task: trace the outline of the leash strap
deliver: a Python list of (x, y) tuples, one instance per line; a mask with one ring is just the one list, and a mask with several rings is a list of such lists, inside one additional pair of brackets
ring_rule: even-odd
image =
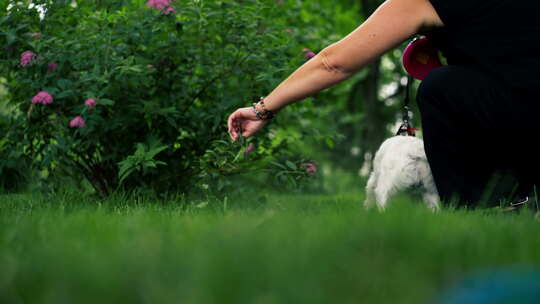
[(402, 118), (403, 122), (399, 128), (396, 135), (413, 136), (415, 136), (415, 131), (418, 129), (413, 128), (410, 122), (409, 106), (410, 102), (410, 85), (412, 81), (412, 76), (408, 73), (406, 88)]

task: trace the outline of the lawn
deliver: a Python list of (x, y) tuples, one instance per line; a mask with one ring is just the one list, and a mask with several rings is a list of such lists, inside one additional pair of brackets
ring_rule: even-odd
[(540, 264), (540, 224), (531, 213), (512, 214), (486, 210), (445, 210), (435, 215), (408, 197), (401, 197), (384, 213), (363, 210), (359, 203), (362, 199), (361, 192), (326, 195), (272, 195), (191, 201), (180, 198), (164, 202), (142, 199), (116, 197), (100, 202), (70, 194), (47, 197), (28, 194), (0, 196), (0, 303), (416, 303), (438, 303), (442, 293), (450, 286), (477, 272), (514, 268), (536, 269)]

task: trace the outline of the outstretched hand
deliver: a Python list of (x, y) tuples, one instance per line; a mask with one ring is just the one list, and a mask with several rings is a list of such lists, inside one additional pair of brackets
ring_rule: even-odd
[(239, 108), (229, 116), (228, 121), (228, 131), (232, 140), (236, 141), (240, 135), (245, 137), (249, 137), (259, 131), (267, 122), (267, 120), (262, 120), (257, 117), (250, 106), (244, 108)]

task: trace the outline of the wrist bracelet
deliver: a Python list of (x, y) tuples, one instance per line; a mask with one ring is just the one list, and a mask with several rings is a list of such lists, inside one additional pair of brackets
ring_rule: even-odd
[[(269, 120), (275, 117), (275, 113), (272, 111), (268, 110), (265, 108), (264, 99), (266, 97), (260, 97), (260, 101), (257, 103), (253, 103), (253, 104), (252, 108), (257, 118), (261, 120)], [(261, 111), (258, 111), (256, 107), (257, 104), (260, 104), (262, 109)]]

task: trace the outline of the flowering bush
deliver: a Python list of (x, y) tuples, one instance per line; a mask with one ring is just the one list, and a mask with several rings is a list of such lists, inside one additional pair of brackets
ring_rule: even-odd
[[(283, 67), (290, 62), (286, 51), (292, 42), (290, 34), (280, 23), (280, 11), (275, 1), (253, 0), (238, 2), (171, 0), (150, 0), (92, 4), (67, 1), (33, 1), (37, 5), (42, 5), (45, 14), (16, 2), (8, 11), (7, 5), (0, 5), (3, 16), (0, 20), (0, 44), (5, 50), (0, 56), (0, 75), (7, 77), (10, 103), (18, 108), (17, 119), (22, 127), (16, 128), (25, 152), (34, 161), (34, 167), (49, 172), (71, 172), (76, 179), (83, 177), (103, 196), (120, 187), (153, 186), (158, 192), (173, 189), (188, 190), (203, 179), (214, 181), (229, 177), (233, 169), (260, 168), (281, 157), (284, 162), (290, 135), (284, 133), (277, 136), (261, 136), (244, 145), (228, 142), (225, 119), (232, 110), (249, 103), (271, 90), (284, 75)], [(300, 163), (306, 161), (298, 157), (298, 162), (286, 170), (292, 177), (294, 172), (305, 172)], [(245, 153), (249, 158), (230, 158), (226, 156)], [(255, 141), (260, 149), (254, 154)], [(303, 58), (299, 51), (294, 60)]]

